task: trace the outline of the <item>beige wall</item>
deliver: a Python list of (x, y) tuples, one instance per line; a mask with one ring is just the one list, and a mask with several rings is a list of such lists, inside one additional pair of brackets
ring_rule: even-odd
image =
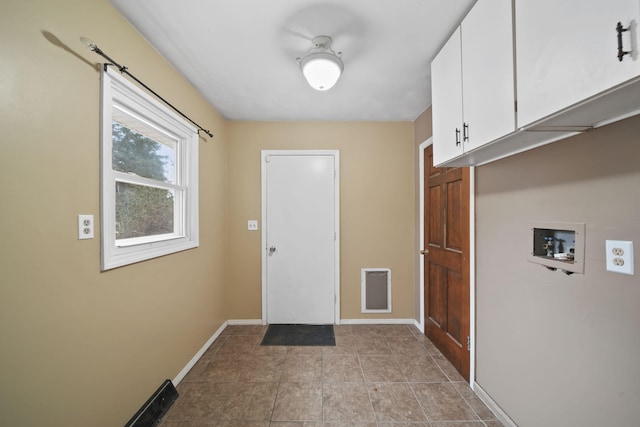
[[(174, 378), (227, 317), (223, 301), (224, 250), (225, 150), (224, 121), (185, 80), (158, 55), (105, 0), (8, 0), (0, 4), (0, 128), (2, 132), (2, 154), (0, 158), (0, 179), (2, 191), (0, 274), (0, 424), (8, 426), (122, 426), (166, 378)], [(99, 73), (95, 65), (102, 59), (83, 47), (78, 37), (90, 36), (100, 47), (160, 93), (217, 135), (200, 141), (200, 248), (101, 273), (100, 268), (100, 239), (77, 240), (77, 214), (94, 214), (99, 227)]]
[[(261, 219), (261, 175), (260, 150), (267, 149), (335, 149), (340, 150), (341, 202), (341, 319), (370, 318), (389, 318), (412, 319), (414, 315), (413, 302), (414, 273), (413, 251), (414, 219), (413, 124), (409, 122), (389, 123), (315, 123), (275, 123), (229, 122), (227, 128), (229, 147), (228, 210), (229, 262), (227, 268), (227, 302), (231, 319), (261, 319), (261, 233), (247, 231), (247, 219)], [(360, 296), (360, 270), (364, 267), (388, 267), (392, 269), (393, 287), (393, 312), (389, 314), (362, 314)]]
[[(638, 133), (640, 129), (640, 115), (621, 122), (481, 167), (477, 168), (477, 336), (477, 381), (519, 426), (638, 426), (640, 395), (640, 370), (638, 365), (640, 350), (640, 309), (640, 283), (638, 279), (640, 243), (640, 177)], [(526, 261), (531, 245), (530, 220), (586, 222), (585, 274), (565, 275)], [(605, 239), (633, 240), (636, 248), (635, 276), (605, 272)]]

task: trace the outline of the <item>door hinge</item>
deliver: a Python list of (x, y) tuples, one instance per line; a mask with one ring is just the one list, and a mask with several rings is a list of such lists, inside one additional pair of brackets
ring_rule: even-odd
[(266, 154), (268, 155), (265, 155), (265, 163), (269, 163), (270, 161), (270, 155)]
[(467, 350), (470, 351), (471, 349), (471, 343), (470, 336), (468, 336), (467, 339)]

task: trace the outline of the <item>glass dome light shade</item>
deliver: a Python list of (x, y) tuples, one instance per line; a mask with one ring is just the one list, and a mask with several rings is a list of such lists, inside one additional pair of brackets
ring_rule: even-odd
[(303, 75), (311, 87), (320, 91), (325, 91), (331, 89), (337, 82), (344, 68), (342, 61), (334, 54), (323, 52), (316, 52), (309, 54), (302, 59), (300, 64)]

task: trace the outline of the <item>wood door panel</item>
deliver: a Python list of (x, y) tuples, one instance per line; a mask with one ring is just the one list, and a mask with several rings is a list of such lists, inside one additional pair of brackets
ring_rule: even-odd
[(425, 179), (424, 184), (424, 243), (429, 252), (424, 256), (424, 285), (425, 333), (436, 346), (461, 374), (464, 378), (469, 379), (470, 354), (466, 344), (470, 332), (469, 301), (469, 202), (469, 168), (434, 168), (432, 164), (432, 147), (428, 147), (424, 152)]
[(461, 206), (462, 202), (461, 198), (462, 190), (462, 184), (461, 179), (446, 183), (446, 207), (446, 220), (445, 224), (446, 228), (445, 232), (446, 240), (446, 248), (460, 252), (462, 251), (463, 237), (463, 228), (461, 222)]
[(447, 309), (446, 305), (447, 291), (445, 279), (446, 279), (446, 271), (442, 268), (436, 265), (431, 265), (429, 272), (430, 285), (428, 289), (429, 295), (428, 294), (429, 305), (427, 308), (427, 317), (433, 321), (442, 329), (446, 329), (447, 315)]
[(450, 270), (459, 271), (461, 268), (462, 258), (460, 253), (440, 248), (439, 247), (429, 246), (429, 263), (432, 265), (441, 266), (446, 269)]
[(429, 237), (426, 241), (429, 246), (442, 247), (444, 242), (442, 226), (441, 205), (441, 188), (437, 186), (428, 189), (429, 193), (430, 204), (427, 216), (428, 217), (427, 226), (428, 228), (427, 233)]
[(462, 277), (459, 273), (449, 270), (447, 273), (447, 324), (446, 332), (460, 345), (466, 341), (465, 329), (460, 320), (465, 318), (464, 314), (461, 309), (465, 306), (465, 293), (468, 293), (468, 289), (465, 291), (462, 281)]

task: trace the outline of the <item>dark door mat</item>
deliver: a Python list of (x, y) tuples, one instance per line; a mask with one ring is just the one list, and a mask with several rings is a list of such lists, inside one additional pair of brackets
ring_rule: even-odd
[(316, 325), (294, 324), (270, 324), (261, 343), (264, 346), (335, 346), (335, 337), (333, 325)]

